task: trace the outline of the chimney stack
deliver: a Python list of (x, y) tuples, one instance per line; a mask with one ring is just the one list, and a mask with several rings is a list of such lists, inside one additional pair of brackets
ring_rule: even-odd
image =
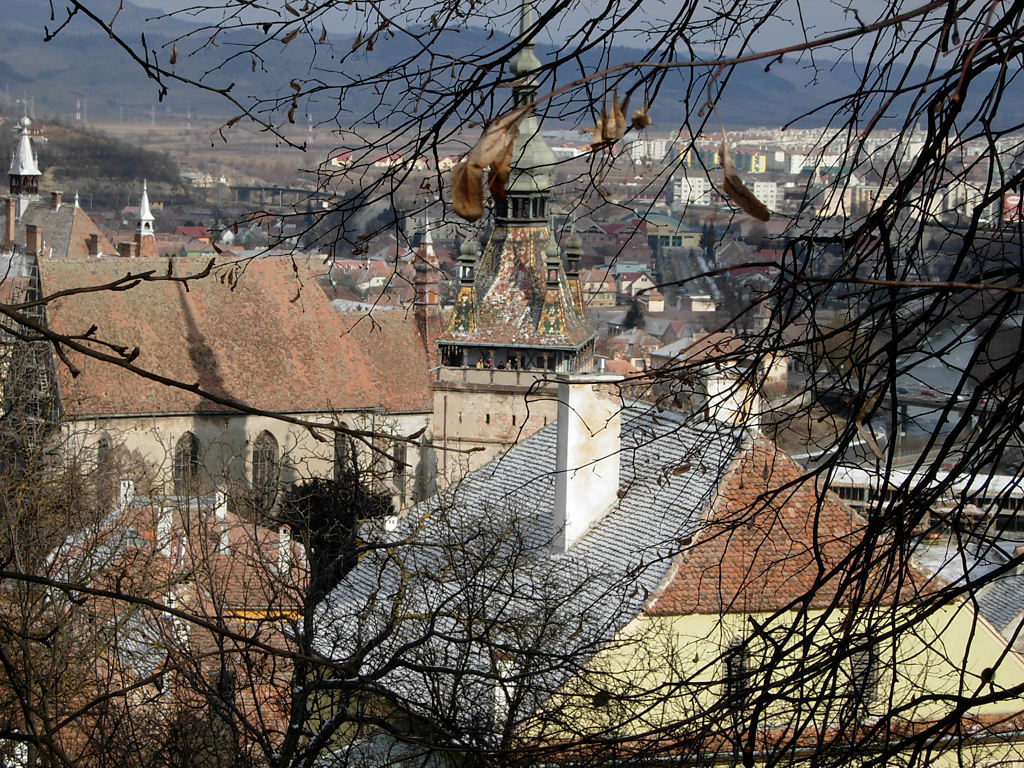
[(120, 241), (117, 246), (119, 256), (123, 258), (131, 258), (134, 256), (135, 244), (129, 241)]
[(56, 212), (60, 208), (62, 200), (62, 192), (58, 191), (51, 191), (51, 210)]
[(136, 490), (134, 482), (130, 479), (122, 479), (119, 484), (119, 510), (125, 510), (131, 504), (134, 499)]
[(99, 235), (96, 233), (91, 233), (87, 239), (87, 245), (88, 255), (94, 257), (99, 256)]
[(16, 198), (10, 196), (5, 198), (5, 232), (3, 246), (6, 249), (13, 248), (14, 243), (16, 216)]
[(160, 553), (165, 557), (170, 558), (172, 553), (171, 550), (173, 522), (173, 509), (169, 507), (160, 507), (158, 514), (156, 530), (156, 546)]
[(218, 530), (218, 539), (216, 551), (221, 554), (228, 554), (230, 550), (230, 544), (229, 531), (227, 521), (227, 499), (226, 494), (218, 489), (215, 493), (215, 507), (214, 511)]
[(708, 376), (705, 382), (707, 397), (706, 407), (709, 418), (727, 425), (758, 430), (760, 425), (762, 406), (757, 387), (744, 376), (737, 372), (725, 372)]
[(282, 576), (288, 575), (290, 571), (291, 559), (291, 534), (289, 526), (285, 525), (279, 528), (278, 547), (278, 574)]
[(558, 376), (558, 401), (553, 548), (554, 553), (565, 552), (614, 505), (618, 498), (620, 437), (622, 403), (617, 385), (622, 376), (607, 374), (568, 374)]
[(41, 227), (38, 225), (26, 224), (26, 253), (33, 256), (42, 256), (42, 252), (43, 244)]

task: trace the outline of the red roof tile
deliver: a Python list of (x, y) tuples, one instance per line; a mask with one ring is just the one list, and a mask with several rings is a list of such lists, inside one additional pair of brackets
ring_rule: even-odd
[[(136, 365), (268, 411), (304, 412), (381, 407), (390, 411), (425, 411), (431, 408), (429, 364), (411, 312), (337, 313), (315, 281), (316, 264), (299, 264), (294, 272), (291, 258), (269, 257), (242, 262), (218, 262), (210, 276), (190, 283), (144, 282), (126, 291), (79, 294), (60, 299), (49, 305), (50, 326), (63, 333), (83, 333), (95, 324), (97, 338), (140, 350)], [(61, 366), (62, 395), (67, 412), (74, 416), (192, 412), (227, 410), (186, 391), (164, 386), (102, 362), (70, 354), (83, 373), (75, 379)], [(196, 274), (206, 266), (207, 260), (168, 259), (94, 259), (85, 261), (42, 259), (39, 268), (45, 294), (82, 286), (104, 284), (132, 272), (165, 275), (170, 264), (175, 275)]]
[[(775, 448), (768, 439), (759, 438), (736, 458), (720, 484), (718, 494), (694, 543), (678, 556), (669, 580), (648, 610), (654, 615), (717, 614), (727, 612), (754, 612), (778, 610), (807, 599), (807, 607), (818, 608), (845, 603), (848, 596), (839, 593), (839, 585), (849, 580), (842, 576), (855, 567), (846, 560), (865, 534), (866, 522), (830, 492), (823, 492), (790, 457)], [(891, 601), (895, 591), (879, 572), (877, 579), (869, 580), (866, 594), (859, 599)], [(926, 579), (911, 568), (905, 586), (907, 596)]]

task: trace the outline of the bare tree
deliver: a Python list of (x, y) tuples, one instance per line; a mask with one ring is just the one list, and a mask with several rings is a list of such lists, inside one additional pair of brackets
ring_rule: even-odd
[[(384, 7), (317, 1), (267, 8), (235, 0), (194, 8), (198, 27), (157, 51), (119, 37), (116, 19), (99, 18), (84, 0), (65, 0), (70, 14), (92, 17), (163, 88), (185, 84), (221, 91), (240, 111), (222, 130), (251, 119), (286, 138), (288, 125), (313, 101), (337, 104), (329, 120), (354, 152), (350, 165), (320, 178), (324, 187), (355, 185), (331, 213), (335, 241), (362, 242), (348, 226), (360, 205), (394, 200), (413, 174), (410, 164), (372, 170), (379, 151), (428, 157), (434, 170), (415, 182), (443, 198), (451, 187), (437, 160), (465, 123), (507, 128), (516, 109), (502, 90), (517, 78), (506, 66), (525, 41), (552, 29), (559, 41), (533, 71), (542, 88), (533, 109), (580, 128), (598, 116), (584, 194), (567, 193), (566, 209), (600, 200), (614, 145), (643, 128), (647, 112), (679, 131), (678, 158), (705, 133), (719, 139), (726, 175), (704, 168), (727, 199), (758, 219), (764, 215), (743, 193), (725, 158), (730, 140), (719, 120), (740, 97), (746, 73), (798, 60), (810, 80), (825, 77), (828, 57), (851, 62), (852, 85), (785, 121), (815, 120), (814, 150), (840, 171), (810, 174), (787, 227), (771, 285), (735, 304), (729, 329), (742, 342), (698, 359), (683, 355), (653, 375), (651, 408), (689, 407), (696, 423), (726, 403), (734, 421), (757, 423), (780, 440), (799, 435), (806, 468), (764, 451), (739, 460), (735, 444), (706, 470), (723, 474), (735, 459), (763, 478), (755, 491), (689, 529), (661, 532), (656, 561), (680, 560), (711, 580), (716, 563), (699, 561), (725, 541), (750, 555), (736, 591), (721, 590), (704, 642), (656, 619), (632, 636), (599, 607), (660, 613), (636, 589), (645, 570), (634, 563), (600, 583), (601, 569), (563, 571), (536, 553), (543, 548), (510, 487), (500, 500), (454, 494), (419, 530), (377, 531), (352, 579), (358, 588), (321, 608), (333, 635), (319, 635), (307, 609), (303, 636), (283, 656), (311, 670), (287, 696), (283, 732), (240, 717), (240, 705), (226, 704), (227, 666), (211, 689), (210, 710), (235, 712), (216, 726), (246, 729), (269, 765), (311, 765), (323, 758), (380, 763), (437, 755), (471, 761), (726, 759), (744, 763), (924, 764), (947, 753), (973, 765), (1016, 760), (1017, 626), (999, 647), (978, 608), (1022, 563), (1022, 554), (1003, 551), (1006, 527), (1015, 525), (1021, 475), (1021, 218), (1019, 205), (1009, 202), (1021, 185), (1021, 115), (1016, 109), (1024, 10), (1010, 2), (849, 5), (831, 28), (811, 29), (812, 7), (796, 2), (684, 3), (663, 19), (639, 4), (612, 2), (580, 23), (575, 4), (560, 1), (541, 8), (515, 43), (487, 40), (471, 51), (453, 48), (451, 32), (469, 25), (506, 30), (520, 21), (518, 7), (492, 3)], [(216, 83), (219, 68), (239, 59), (256, 69), (301, 45), (309, 63), (274, 89), (247, 99)], [(846, 526), (796, 552), (779, 552), (772, 536), (786, 505), (798, 504), (816, 532), (824, 520), (848, 514)], [(690, 454), (664, 453), (654, 475), (623, 494), (678, 489), (710, 444), (733, 433), (721, 428)], [(213, 630), (219, 657), (278, 659), (276, 647), (185, 610), (179, 617)], [(795, 557), (809, 573), (794, 598), (756, 611), (740, 603), (765, 586), (758, 575), (786, 568)], [(56, 755), (45, 695), (24, 696), (19, 731), (34, 728), (26, 742)], [(876, 478), (859, 486), (860, 519), (828, 495), (852, 464)], [(782, 356), (802, 360), (802, 374), (783, 392), (761, 399), (769, 363)], [(955, 545), (935, 578), (912, 559), (930, 551), (921, 533), (946, 534)], [(30, 301), (4, 311), (18, 331), (78, 350), (82, 340), (54, 337), (24, 313)], [(203, 77), (178, 75), (179, 60), (222, 53)], [(626, 63), (611, 63), (611, 44), (625, 36), (643, 50)], [(782, 22), (795, 30), (790, 43), (766, 46), (765, 30)], [(932, 657), (947, 672), (941, 685), (913, 669)], [(88, 353), (131, 367), (129, 349)], [(719, 389), (707, 388), (708, 363), (729, 374)], [(326, 28), (338, 22), (358, 31), (342, 45)], [(955, 643), (936, 629), (955, 623), (951, 610), (966, 629)], [(17, 585), (59, 582), (20, 568)], [(626, 96), (642, 113), (626, 128)], [(678, 83), (683, 97), (665, 105), (669, 83)], [(547, 471), (534, 468), (533, 482), (553, 482)], [(684, 445), (671, 429), (658, 444)], [(376, 67), (377, 48), (396, 53)], [(666, 166), (657, 183), (665, 185), (676, 163)], [(602, 601), (585, 591), (599, 583)], [(728, 279), (726, 267), (705, 277)]]

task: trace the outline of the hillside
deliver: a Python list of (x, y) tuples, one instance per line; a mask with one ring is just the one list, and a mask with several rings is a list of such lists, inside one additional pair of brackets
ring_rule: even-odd
[[(238, 111), (218, 94), (175, 84), (162, 103), (157, 103), (157, 89), (93, 22), (77, 16), (51, 43), (43, 43), (43, 28), (56, 25), (49, 17), (49, 4), (34, 0), (4, 0), (9, 22), (0, 27), (0, 83), (10, 100), (32, 94), (37, 114), (73, 114), (76, 100), (84, 100), (89, 117), (96, 120), (153, 118), (158, 121), (168, 113), (229, 117)], [(343, 108), (347, 119), (373, 113), (384, 122), (397, 101), (408, 96), (408, 89), (397, 85), (383, 98), (364, 82), (366, 74), (376, 71), (405, 46), (381, 44), (361, 57), (347, 59), (343, 68), (335, 64), (335, 55), (351, 50), (352, 36), (331, 33), (334, 55), (323, 49), (310, 69), (311, 44), (301, 35), (285, 47), (275, 43), (260, 50), (265, 59), (254, 71), (248, 55), (214, 68), (224, 52), (253, 39), (242, 32), (209, 49), (196, 52), (181, 43), (176, 72), (216, 88), (234, 84), (231, 92), (245, 104), (256, 98), (290, 97), (289, 79), (311, 74), (332, 86), (344, 84)], [(815, 70), (799, 60), (774, 62), (768, 72), (760, 63), (747, 66), (731, 75), (728, 98), (717, 106), (722, 120), (732, 127), (760, 125), (778, 126), (857, 86), (859, 73), (855, 64), (817, 60)], [(678, 128), (683, 114), (694, 116), (707, 96), (702, 81), (690, 82), (688, 71), (677, 71), (666, 77), (651, 112), (657, 127), (665, 131)], [(153, 16), (158, 12), (126, 3), (117, 16), (117, 27), (128, 41), (137, 41), (144, 31), (147, 48), (166, 56), (165, 44), (196, 26), (187, 20)], [(510, 39), (473, 28), (443, 34), (433, 46), (458, 61)], [(643, 57), (641, 51), (615, 47), (603, 61), (599, 51), (586, 52), (566, 67), (560, 81), (579, 78), (581, 68), (590, 71)], [(308, 112), (314, 123), (331, 119), (339, 101), (335, 90), (318, 102), (300, 104), (301, 123)], [(1024, 120), (1024, 88), (1014, 80), (1008, 87), (1021, 93), (1004, 98), (1007, 119)], [(90, 0), (101, 19), (113, 18), (120, 0)], [(542, 61), (555, 57), (554, 48), (538, 43), (537, 52)], [(818, 125), (828, 116), (813, 114), (799, 124)], [(898, 120), (903, 105), (894, 102), (888, 113)]]

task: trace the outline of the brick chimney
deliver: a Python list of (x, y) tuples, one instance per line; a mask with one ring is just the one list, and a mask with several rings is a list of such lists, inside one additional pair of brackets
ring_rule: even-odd
[(26, 253), (35, 256), (42, 256), (43, 240), (41, 226), (29, 224), (26, 227)]
[(14, 243), (16, 216), (16, 198), (10, 196), (5, 198), (5, 230), (3, 247), (8, 249), (13, 247)]
[(118, 255), (123, 258), (130, 258), (134, 257), (135, 245), (132, 241), (122, 241), (117, 244)]
[(617, 385), (622, 376), (607, 374), (568, 374), (558, 376), (558, 401), (553, 549), (557, 553), (566, 551), (612, 507), (618, 498), (620, 435), (622, 403)]
[(58, 191), (51, 191), (51, 210), (56, 211), (60, 208), (62, 200), (62, 192)]
[(158, 255), (155, 245), (155, 239), (151, 236), (145, 236), (137, 232), (134, 236), (134, 255), (140, 258), (154, 258)]
[(86, 243), (88, 255), (94, 257), (99, 256), (99, 236), (97, 233), (93, 233), (88, 236)]

